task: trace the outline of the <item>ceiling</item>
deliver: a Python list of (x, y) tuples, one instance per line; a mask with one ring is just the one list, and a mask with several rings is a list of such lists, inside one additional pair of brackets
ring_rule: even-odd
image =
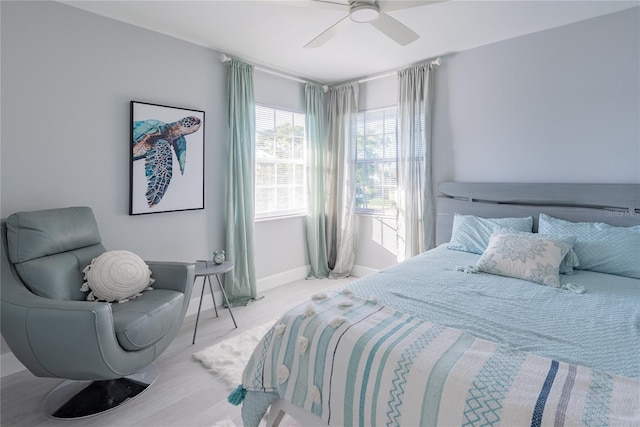
[[(347, 15), (347, 11), (312, 0), (179, 0), (167, 1), (140, 0), (134, 1), (121, 0), (99, 1), (60, 0), (65, 4), (191, 42), (272, 70), (325, 83), (343, 82), (396, 70), (434, 57), (449, 54), (615, 12), (640, 5), (640, 1), (583, 1), (579, 0), (539, 1), (504, 0), (500, 1), (466, 1), (452, 0), (429, 3), (418, 1), (418, 6), (387, 13), (419, 34), (419, 39), (405, 46), (400, 46), (369, 24), (353, 24), (319, 48), (304, 48), (304, 44)], [(329, 0), (339, 3), (349, 3), (349, 0)]]

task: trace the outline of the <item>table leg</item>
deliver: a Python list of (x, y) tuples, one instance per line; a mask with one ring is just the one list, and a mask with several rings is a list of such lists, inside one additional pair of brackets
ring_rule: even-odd
[(217, 308), (211, 282), (210, 277), (211, 276), (206, 276), (207, 278), (213, 302), (213, 305), (215, 312), (216, 317), (219, 317), (218, 314)]
[(234, 317), (231, 309), (231, 305), (229, 303), (227, 296), (220, 279), (218, 275), (216, 275), (222, 294), (228, 309), (233, 321), (235, 327), (237, 328), (237, 324)]
[(192, 342), (192, 344), (195, 344), (195, 341), (198, 324), (201, 308), (205, 283), (206, 278), (204, 276), (203, 279), (201, 294), (199, 304), (194, 332)]

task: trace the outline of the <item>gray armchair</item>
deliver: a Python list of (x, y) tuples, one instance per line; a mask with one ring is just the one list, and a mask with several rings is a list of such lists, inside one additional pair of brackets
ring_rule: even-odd
[(148, 262), (154, 279), (153, 290), (146, 291), (140, 296), (123, 304), (85, 301), (86, 293), (79, 291), (83, 281), (82, 269), (95, 257), (105, 252), (92, 210), (87, 207), (68, 208), (16, 213), (2, 221), (1, 320), (2, 334), (14, 355), (36, 376), (60, 378), (79, 381), (65, 381), (46, 398), (44, 408), (48, 415), (60, 418), (74, 418), (88, 416), (111, 408), (130, 399), (145, 389), (155, 378), (157, 371), (153, 362), (169, 345), (181, 327), (190, 300), (194, 279), (194, 266), (188, 263)]

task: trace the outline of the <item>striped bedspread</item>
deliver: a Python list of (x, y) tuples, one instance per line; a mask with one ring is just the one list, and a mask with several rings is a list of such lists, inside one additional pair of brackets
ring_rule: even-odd
[(266, 395), (268, 400), (278, 397), (317, 415), (329, 425), (360, 426), (467, 426), (494, 425), (513, 426), (640, 425), (640, 381), (610, 374), (522, 352), (485, 340), (476, 338), (464, 332), (423, 321), (372, 301), (356, 297), (346, 289), (315, 295), (312, 300), (289, 311), (268, 332), (256, 348), (243, 374), (243, 386), (248, 392), (244, 402), (243, 417), (246, 426), (261, 418), (266, 407), (255, 403)]

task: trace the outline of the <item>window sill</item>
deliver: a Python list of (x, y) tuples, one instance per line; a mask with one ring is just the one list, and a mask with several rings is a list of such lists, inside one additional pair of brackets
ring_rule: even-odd
[(268, 216), (255, 218), (254, 221), (255, 223), (271, 221), (278, 220), (282, 220), (303, 217), (307, 216), (306, 215), (305, 213), (295, 213), (291, 214), (285, 214), (274, 216)]

